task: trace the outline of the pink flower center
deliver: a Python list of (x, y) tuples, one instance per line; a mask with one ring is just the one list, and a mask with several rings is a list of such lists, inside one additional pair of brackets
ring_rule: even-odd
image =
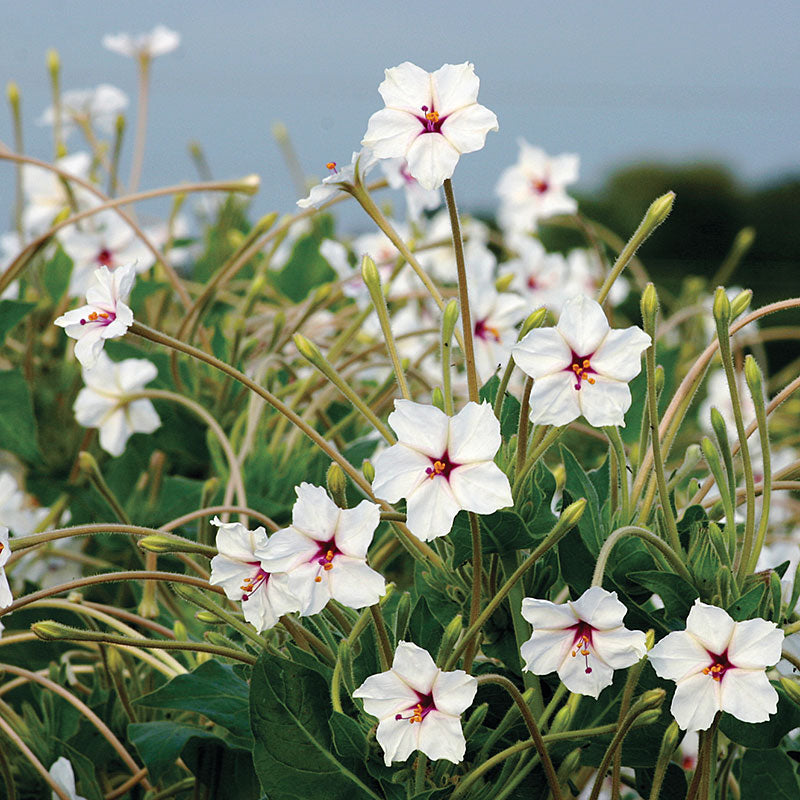
[(107, 248), (102, 248), (99, 252), (96, 257), (96, 261), (99, 265), (108, 267), (109, 269), (113, 269), (114, 257), (112, 252)]
[(585, 673), (589, 674), (593, 671), (588, 662), (588, 658), (591, 653), (592, 638), (593, 628), (586, 622), (581, 621), (571, 628), (574, 632), (573, 647), (571, 654), (572, 657), (583, 656), (585, 661)]
[(564, 368), (565, 371), (574, 373), (576, 380), (574, 389), (580, 390), (584, 379), (590, 384), (595, 384), (595, 379), (589, 376), (592, 374), (597, 374), (591, 365), (591, 358), (595, 353), (583, 356), (580, 356), (572, 350), (572, 359), (570, 365)]
[(247, 562), (249, 566), (257, 567), (257, 571), (252, 575), (245, 578), (240, 588), (243, 592), (242, 601), (248, 601), (254, 592), (263, 585), (266, 585), (269, 579), (269, 574), (262, 569), (259, 562)]
[(703, 674), (711, 676), (714, 681), (721, 681), (727, 670), (735, 666), (728, 659), (727, 650), (721, 654), (715, 654), (707, 650), (711, 663), (707, 667), (702, 670)]
[(427, 714), (436, 709), (432, 694), (422, 695), (417, 692), (418, 700), (417, 704), (406, 709), (404, 713), (399, 713), (395, 715), (395, 720), (408, 720), (410, 724), (417, 723), (421, 723)]
[(527, 285), (530, 290), (535, 290), (538, 286), (537, 278), (534, 274), (530, 274), (527, 280)]
[(407, 184), (413, 184), (417, 182), (415, 178), (409, 173), (407, 162), (404, 162), (400, 169), (400, 174), (404, 179)]
[(85, 318), (80, 320), (80, 325), (85, 325), (89, 323), (97, 323), (103, 326), (108, 325), (115, 320), (116, 316), (114, 312), (110, 312), (100, 311), (102, 312), (93, 311)]
[(335, 539), (331, 539), (325, 542), (319, 542), (317, 552), (309, 559), (309, 563), (317, 563), (319, 566), (314, 581), (319, 584), (322, 580), (322, 573), (330, 571), (334, 566), (333, 561), (335, 557), (341, 553), (336, 544)]
[(548, 180), (544, 179), (531, 179), (530, 184), (531, 188), (534, 193), (541, 195), (545, 194), (549, 190), (550, 186)]
[(500, 335), (498, 329), (495, 327), (488, 325), (488, 319), (484, 319), (476, 321), (474, 329), (474, 333), (475, 337), (485, 340), (492, 339), (497, 342), (501, 341)]
[(432, 480), (438, 476), (441, 476), (448, 480), (452, 470), (460, 465), (450, 461), (447, 451), (443, 455), (438, 458), (430, 458), (431, 463), (431, 467), (426, 468), (425, 472), (428, 478)]
[(422, 133), (441, 133), (441, 128), (448, 115), (440, 116), (439, 112), (435, 111), (432, 104), (430, 108), (424, 104), (421, 108), (422, 115), (416, 115), (423, 127)]

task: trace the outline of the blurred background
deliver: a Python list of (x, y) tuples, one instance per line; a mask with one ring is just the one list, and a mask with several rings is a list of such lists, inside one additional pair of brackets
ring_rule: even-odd
[[(732, 281), (755, 289), (757, 304), (800, 291), (800, 34), (800, 5), (794, 0), (701, 4), (688, 0), (656, 5), (618, 1), (550, 4), (525, 1), (498, 3), (363, 2), (303, 3), (275, 0), (268, 3), (141, 0), (129, 4), (89, 1), (67, 4), (58, 0), (31, 0), (25, 3), (3, 2), (0, 36), (0, 79), (16, 81), (21, 91), (27, 153), (52, 159), (52, 132), (35, 123), (51, 99), (44, 54), (51, 46), (61, 53), (63, 90), (113, 83), (131, 96), (131, 124), (136, 92), (135, 61), (105, 50), (100, 43), (104, 33), (142, 33), (162, 23), (182, 34), (181, 48), (154, 61), (147, 149), (142, 184), (146, 188), (199, 177), (188, 151), (189, 141), (199, 141), (215, 179), (260, 173), (263, 187), (253, 203), (253, 214), (292, 211), (298, 192), (270, 129), (277, 120), (285, 123), (305, 173), (322, 177), (328, 160), (347, 162), (363, 136), (369, 115), (383, 106), (377, 91), (384, 69), (408, 59), (431, 71), (446, 62), (472, 61), (482, 82), (479, 100), (498, 114), (501, 132), (489, 135), (485, 149), (461, 160), (453, 181), (462, 209), (490, 215), (495, 204), (494, 189), (500, 171), (516, 160), (518, 136), (553, 153), (574, 152), (581, 156), (581, 180), (573, 189), (585, 211), (627, 238), (652, 198), (671, 188), (678, 193), (673, 217), (647, 244), (641, 255), (655, 275), (674, 282), (681, 273), (714, 274), (738, 230), (751, 224), (757, 231), (756, 243)], [(14, 169), (0, 163), (0, 219), (10, 227)], [(7, 103), (0, 104), (0, 140), (10, 144), (12, 127)], [(357, 208), (343, 214), (350, 228), (368, 227)]]

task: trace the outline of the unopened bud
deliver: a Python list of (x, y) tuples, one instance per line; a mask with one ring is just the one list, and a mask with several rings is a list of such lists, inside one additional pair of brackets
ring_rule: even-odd
[(285, 124), (280, 121), (272, 123), (271, 131), (274, 139), (278, 142), (284, 142), (288, 141), (288, 130)]
[(545, 321), (547, 314), (547, 308), (542, 307), (531, 313), (523, 323), (520, 330), (519, 337), (520, 340), (532, 330), (541, 326)]
[(395, 627), (394, 625), (395, 638), (399, 641), (404, 639), (408, 622), (412, 609), (412, 602), (410, 593), (404, 591), (400, 596), (397, 605), (395, 616)]
[(232, 643), (230, 639), (215, 631), (205, 631), (203, 634), (203, 638), (211, 644), (223, 648), (230, 648)]
[(316, 306), (326, 301), (329, 297), (331, 293), (333, 284), (331, 283), (324, 283), (319, 286), (313, 291), (311, 299), (311, 305)]
[(255, 194), (260, 189), (260, 177), (256, 174), (251, 174), (239, 180), (236, 185), (237, 186), (237, 190), (246, 194)]
[(796, 704), (800, 705), (800, 684), (799, 682), (788, 677), (781, 677), (780, 680), (781, 685), (786, 693)]
[(729, 450), (729, 445), (727, 429), (727, 425), (721, 413), (717, 408), (712, 406), (710, 414), (711, 425), (720, 447), (724, 452)]
[(703, 452), (700, 445), (696, 443), (691, 443), (686, 449), (684, 459), (675, 476), (678, 481), (682, 480), (692, 471), (693, 471), (703, 457)]
[(562, 513), (559, 519), (559, 525), (562, 524), (571, 528), (575, 526), (580, 520), (585, 510), (587, 502), (586, 498), (582, 498), (570, 504)]
[(381, 282), (380, 275), (373, 259), (367, 253), (362, 257), (361, 271), (362, 277), (371, 295), (382, 293)]
[(51, 620), (47, 620), (34, 623), (31, 627), (32, 632), (39, 638), (45, 640), (58, 640), (74, 638), (73, 634), (81, 632), (77, 629), (73, 629)]
[(224, 624), (225, 621), (213, 613), (207, 610), (201, 610), (195, 613), (195, 618), (202, 623), (207, 624)]
[(653, 724), (659, 721), (662, 715), (661, 708), (649, 709), (640, 714), (634, 721), (634, 727), (643, 726)]
[(118, 114), (115, 121), (115, 131), (117, 138), (121, 138), (127, 125), (125, 116), (122, 114)]
[(369, 460), (365, 459), (362, 464), (362, 472), (365, 478), (370, 484), (374, 481), (375, 477), (375, 470), (373, 465)]
[(713, 313), (718, 329), (722, 327), (723, 331), (727, 331), (731, 316), (731, 305), (724, 287), (720, 286), (716, 288), (713, 304)]
[(770, 590), (772, 605), (772, 611), (771, 618), (773, 622), (780, 623), (781, 616), (782, 594), (782, 587), (780, 578), (776, 571), (770, 572)]
[(744, 368), (745, 378), (752, 397), (753, 401), (758, 409), (764, 404), (763, 385), (763, 378), (762, 373), (756, 360), (750, 353), (745, 357)]
[(666, 693), (664, 689), (656, 688), (644, 692), (633, 705), (630, 712), (632, 714), (639, 714), (646, 710), (655, 709), (659, 709), (663, 703)]
[(436, 659), (436, 663), (441, 666), (445, 664), (456, 643), (463, 632), (462, 618), (460, 614), (454, 617), (445, 629), (442, 635), (441, 642)]
[(655, 638), (655, 633), (653, 629), (649, 629), (646, 633), (646, 647), (648, 651), (654, 646)]
[(475, 734), (487, 716), (489, 705), (485, 702), (475, 708), (464, 725), (463, 730), (464, 736), (467, 741)]
[(20, 95), (18, 85), (13, 81), (9, 81), (7, 85), (7, 96), (9, 103), (16, 114), (18, 111), (20, 103)]
[(254, 226), (252, 230), (256, 232), (256, 236), (259, 236), (265, 233), (272, 228), (279, 217), (278, 212), (270, 212), (259, 219)]
[(710, 438), (704, 435), (700, 445), (705, 459), (715, 476), (717, 473), (722, 474), (722, 469), (719, 455), (716, 448)]
[(563, 784), (579, 767), (581, 760), (581, 748), (575, 748), (564, 758), (559, 767), (557, 775), (559, 783)]
[(332, 462), (327, 472), (326, 479), (328, 490), (332, 498), (338, 507), (343, 509), (347, 509), (347, 498), (346, 494), (347, 486), (347, 479), (340, 465), (334, 462)]
[(654, 380), (656, 397), (660, 397), (665, 385), (665, 371), (662, 365), (658, 364), (655, 369)]
[(644, 220), (644, 224), (649, 224), (649, 231), (653, 230), (665, 221), (669, 215), (672, 209), (676, 195), (672, 190), (654, 200), (647, 211)]
[(195, 553), (212, 557), (217, 554), (217, 549), (212, 547), (193, 542), (189, 540), (158, 534), (152, 534), (138, 539), (138, 546), (146, 551), (156, 553)]
[(323, 358), (320, 349), (306, 337), (299, 332), (294, 334), (293, 338), (297, 349), (303, 357), (315, 365), (323, 361)]
[(444, 412), (445, 408), (444, 396), (441, 388), (437, 386), (433, 388), (431, 402), (433, 406), (440, 410)]
[(57, 75), (60, 70), (60, 58), (57, 50), (50, 48), (46, 54), (46, 66), (51, 75)]
[[(710, 522), (708, 530), (708, 536), (721, 562), (728, 567), (730, 566), (730, 560), (725, 536), (719, 526), (715, 522)], [(722, 606), (727, 606), (727, 596), (730, 588), (729, 584), (724, 585), (720, 580), (720, 589), (723, 600)], [(725, 574), (724, 569), (719, 574), (720, 579)], [(730, 578), (725, 578), (726, 581)]]
[(549, 731), (551, 733), (559, 733), (568, 730), (572, 714), (569, 707), (565, 705), (556, 713), (550, 726)]
[(495, 283), (495, 288), (498, 293), (506, 292), (509, 288), (514, 278), (515, 277), (513, 273), (509, 273), (502, 276), (498, 277)]
[(745, 289), (736, 296), (731, 302), (731, 320), (735, 320), (739, 316), (749, 307), (754, 293), (749, 289)]
[(659, 761), (663, 760), (669, 760), (677, 747), (681, 737), (680, 728), (677, 722), (673, 721), (666, 729), (662, 738), (659, 757)]
[(183, 641), (188, 638), (188, 631), (186, 626), (183, 622), (179, 620), (175, 620), (173, 624), (173, 631), (177, 640)]
[(445, 307), (442, 316), (442, 341), (449, 344), (454, 332), (455, 326), (459, 317), (459, 308), (458, 303), (455, 299), (451, 299)]
[(657, 294), (653, 283), (648, 283), (643, 292), (640, 303), (640, 308), (645, 331), (652, 334), (655, 328), (656, 321), (656, 317), (658, 313), (659, 305)]

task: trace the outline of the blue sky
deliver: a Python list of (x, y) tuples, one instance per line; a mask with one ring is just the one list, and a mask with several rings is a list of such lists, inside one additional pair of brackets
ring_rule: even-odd
[[(182, 48), (155, 61), (144, 187), (196, 177), (187, 153), (188, 140), (201, 141), (216, 178), (260, 172), (264, 183), (256, 209), (289, 211), (297, 195), (269, 128), (278, 119), (287, 124), (306, 172), (321, 175), (328, 160), (346, 162), (363, 135), (369, 115), (383, 106), (377, 91), (384, 69), (408, 59), (431, 71), (446, 62), (472, 61), (481, 80), (480, 101), (497, 113), (501, 131), (490, 135), (484, 150), (461, 160), (453, 181), (463, 206), (490, 206), (498, 173), (515, 159), (520, 135), (554, 153), (568, 151), (581, 154), (581, 187), (595, 187), (613, 166), (654, 157), (676, 162), (710, 157), (728, 164), (745, 180), (758, 183), (798, 170), (800, 115), (800, 5), (796, 1), (695, 3), (677, 0), (669, 3), (581, 2), (432, 3), (407, 0), (401, 3), (353, 3), (139, 0), (135, 2), (31, 0), (24, 3), (5, 2), (0, 40), (0, 80), (15, 80), (22, 90), (28, 152), (45, 158), (51, 155), (49, 131), (34, 124), (50, 98), (43, 58), (48, 47), (56, 47), (62, 56), (64, 89), (111, 83), (135, 95), (134, 63), (100, 47), (103, 33), (145, 31), (162, 22), (183, 35)], [(0, 213), (6, 214), (13, 185), (12, 171), (0, 164)], [(0, 106), (0, 139), (10, 143), (11, 129), (7, 105)]]

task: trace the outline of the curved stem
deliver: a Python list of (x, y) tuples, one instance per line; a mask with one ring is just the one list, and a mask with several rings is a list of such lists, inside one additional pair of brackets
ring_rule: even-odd
[(655, 534), (648, 530), (637, 526), (629, 525), (617, 529), (609, 535), (601, 548), (592, 578), (592, 586), (601, 586), (608, 559), (611, 551), (618, 541), (626, 536), (637, 536), (658, 549), (666, 558), (675, 571), (685, 580), (693, 586), (693, 579), (679, 555), (665, 542)]
[(509, 693), (516, 704), (527, 726), (532, 740), (541, 760), (553, 799), (558, 800), (562, 797), (560, 787), (552, 761), (537, 724), (530, 709), (516, 686), (508, 679), (503, 676), (495, 674), (482, 674), (477, 679), (478, 683), (493, 683), (502, 687)]
[(517, 473), (512, 490), (512, 496), (516, 499), (529, 472), (539, 459), (560, 436), (565, 427), (556, 427), (547, 431), (538, 446), (534, 448), (521, 470)]
[(195, 510), (172, 520), (159, 527), (159, 531), (167, 532), (199, 518), (224, 513), (237, 513), (252, 517), (274, 532), (282, 528), (273, 519), (250, 507), (234, 505), (216, 505)]

